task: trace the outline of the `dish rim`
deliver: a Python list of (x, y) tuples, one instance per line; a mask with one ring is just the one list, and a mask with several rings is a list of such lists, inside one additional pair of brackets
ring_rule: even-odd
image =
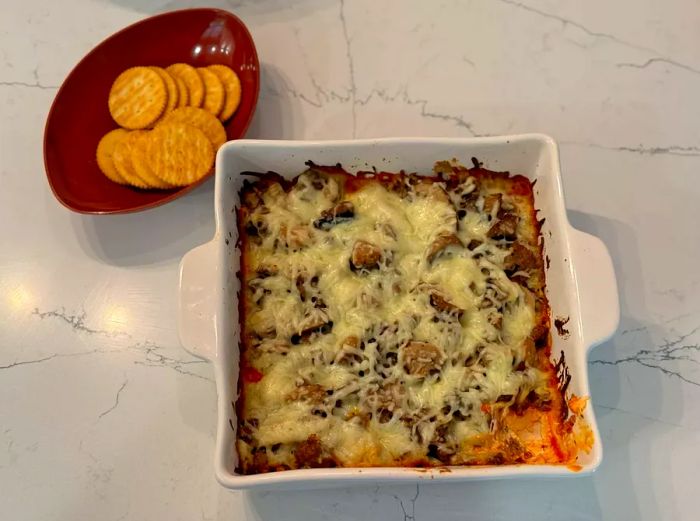
[[(591, 405), (587, 418), (596, 439), (591, 460), (588, 464), (575, 469), (562, 465), (534, 465), (528, 464), (512, 465), (421, 468), (390, 467), (316, 469), (300, 469), (265, 474), (241, 475), (228, 471), (226, 459), (231, 448), (223, 444), (229, 427), (226, 421), (228, 404), (221, 397), (225, 392), (225, 369), (214, 354), (213, 359), (219, 396), (219, 412), (215, 461), (215, 473), (218, 481), (224, 486), (231, 489), (295, 487), (316, 488), (326, 486), (330, 480), (334, 485), (369, 480), (411, 482), (426, 479), (444, 481), (458, 481), (512, 477), (557, 477), (586, 475), (594, 472), (602, 460), (602, 447), (595, 417)], [(557, 148), (553, 139), (543, 134), (522, 134), (522, 135), (475, 138), (395, 138), (319, 141), (299, 141), (241, 140), (225, 145), (217, 157), (216, 185), (215, 189), (216, 231), (214, 238), (200, 248), (209, 250), (208, 254), (219, 266), (225, 261), (228, 249), (222, 237), (223, 220), (230, 217), (230, 210), (223, 207), (223, 191), (229, 183), (223, 177), (232, 173), (226, 171), (226, 150), (246, 147), (287, 149), (288, 154), (303, 155), (303, 151), (321, 148), (378, 146), (391, 144), (456, 145), (492, 144), (503, 146), (527, 140), (536, 141), (545, 147), (552, 163), (555, 188), (555, 205), (564, 212), (556, 217), (563, 226), (562, 238), (567, 244), (578, 241), (588, 242), (589, 250), (593, 243), (598, 250), (594, 253), (610, 265), (604, 269), (605, 281), (612, 287), (615, 298), (610, 300), (608, 308), (612, 316), (602, 335), (585, 337), (581, 334), (580, 342), (584, 360), (591, 347), (604, 341), (614, 333), (619, 317), (619, 311), (614, 274), (607, 250), (597, 238), (576, 230), (569, 224), (565, 209)], [(569, 250), (572, 257), (570, 278), (579, 298), (581, 290), (577, 278), (578, 263), (572, 246)], [(585, 366), (579, 370), (583, 385), (590, 395), (588, 374)], [(193, 354), (212, 360), (212, 353), (207, 354), (195, 349)], [(182, 269), (184, 273), (187, 258), (183, 258)], [(223, 305), (224, 298), (219, 298), (219, 304)], [(219, 275), (226, 270), (219, 270)]]

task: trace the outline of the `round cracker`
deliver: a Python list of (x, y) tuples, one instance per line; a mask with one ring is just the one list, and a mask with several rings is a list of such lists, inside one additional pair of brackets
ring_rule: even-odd
[(132, 131), (122, 138), (117, 144), (114, 150), (113, 156), (114, 164), (118, 172), (126, 181), (130, 185), (140, 188), (148, 188), (148, 185), (135, 172), (131, 158), (134, 145), (139, 138), (147, 132), (143, 131)]
[(241, 96), (241, 86), (239, 77), (232, 69), (224, 65), (212, 65), (207, 68), (217, 75), (222, 82), (226, 93), (224, 106), (218, 116), (221, 121), (225, 121), (233, 115), (240, 104)]
[(166, 71), (175, 76), (180, 78), (185, 84), (189, 94), (189, 102), (190, 106), (198, 107), (201, 106), (204, 96), (204, 84), (201, 77), (197, 72), (195, 68), (185, 63), (176, 63), (166, 68)]
[(133, 67), (121, 73), (113, 83), (109, 93), (108, 104), (110, 113), (115, 121), (121, 126), (128, 129), (141, 129), (152, 125), (161, 115), (165, 108), (167, 100), (167, 92), (165, 83), (158, 73), (147, 67)]
[(206, 68), (197, 68), (196, 70), (202, 79), (205, 87), (205, 93), (202, 108), (217, 117), (224, 105), (225, 99), (225, 90), (222, 82), (215, 73)]
[(165, 84), (168, 97), (163, 114), (166, 114), (178, 106), (179, 96), (178, 88), (172, 76), (166, 72), (163, 68), (156, 66), (148, 67), (155, 71), (161, 78)]
[(172, 123), (184, 123), (193, 126), (202, 131), (212, 143), (215, 153), (219, 147), (225, 143), (227, 139), (226, 132), (222, 124), (216, 117), (205, 110), (200, 108), (190, 107), (186, 107), (176, 109), (167, 115), (159, 124)]
[(151, 188), (166, 189), (174, 187), (167, 183), (155, 175), (150, 164), (148, 153), (148, 148), (152, 132), (146, 132), (135, 139), (131, 152), (131, 161), (133, 169), (137, 176), (147, 184)]
[(194, 183), (209, 173), (213, 165), (215, 154), (212, 144), (202, 131), (192, 126), (177, 122), (161, 124), (153, 131), (148, 143), (148, 154), (153, 173), (167, 183), (177, 186), (184, 186)]
[(189, 94), (185, 83), (178, 77), (170, 75), (172, 76), (176, 84), (178, 89), (178, 107), (183, 107), (188, 106), (189, 102)]
[(127, 181), (119, 173), (114, 165), (113, 156), (114, 150), (117, 144), (128, 134), (127, 130), (119, 128), (111, 131), (104, 135), (99, 142), (96, 151), (96, 158), (99, 169), (107, 178), (116, 183), (121, 184), (127, 184)]

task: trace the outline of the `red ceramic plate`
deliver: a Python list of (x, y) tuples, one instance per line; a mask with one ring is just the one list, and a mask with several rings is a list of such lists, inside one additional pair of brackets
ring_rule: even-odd
[(178, 198), (206, 180), (208, 176), (193, 185), (171, 190), (140, 190), (112, 183), (99, 171), (95, 157), (97, 143), (104, 134), (117, 126), (110, 116), (107, 105), (108, 94), (112, 83), (119, 73), (130, 67), (140, 65), (156, 65), (165, 67), (173, 63), (184, 62), (196, 66), (223, 64), (232, 68), (240, 77), (242, 89), (241, 102), (236, 112), (226, 125), (228, 140), (240, 138), (244, 135), (253, 117), (259, 90), (259, 63), (252, 37), (241, 20), (229, 12), (216, 9), (190, 9), (161, 14), (136, 23), (118, 32), (101, 43), (79, 62), (66, 79), (57, 94), (48, 116), (44, 138), (44, 161), (48, 180), (54, 194), (63, 205), (76, 212), (95, 214), (127, 213), (151, 208)]

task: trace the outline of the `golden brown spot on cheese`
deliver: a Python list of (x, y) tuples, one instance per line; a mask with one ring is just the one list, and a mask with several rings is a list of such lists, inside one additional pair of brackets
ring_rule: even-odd
[(488, 233), (489, 238), (500, 239), (513, 240), (516, 238), (516, 234), (518, 222), (518, 217), (511, 213), (506, 213), (491, 227)]
[(451, 246), (459, 247), (463, 247), (463, 244), (457, 235), (453, 233), (441, 233), (431, 244), (427, 253), (427, 258), (428, 262), (432, 262), (435, 258), (447, 248)]
[(369, 270), (379, 268), (379, 264), (382, 258), (382, 250), (377, 246), (369, 242), (362, 240), (355, 241), (352, 251), (351, 258), (351, 264), (354, 270), (364, 269)]
[(427, 376), (430, 371), (439, 369), (445, 357), (444, 353), (441, 349), (434, 345), (426, 342), (411, 341), (402, 348), (403, 357), (405, 365), (404, 368), (410, 374), (420, 376)]

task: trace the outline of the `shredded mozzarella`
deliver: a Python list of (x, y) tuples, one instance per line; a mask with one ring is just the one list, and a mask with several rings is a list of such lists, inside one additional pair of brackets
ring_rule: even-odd
[[(320, 190), (305, 173), (287, 194), (276, 184), (264, 194), (265, 213), (255, 213), (264, 228), (259, 244), (249, 244), (250, 273), (273, 264), (277, 271), (258, 280), (248, 298), (255, 302), (246, 326), (264, 340), (248, 347), (251, 361), (264, 374), (260, 382), (248, 385), (243, 416), (258, 420), (256, 443), (263, 446), (301, 442), (313, 433), (345, 465), (361, 464), (369, 459), (378, 464), (424, 457), (430, 445), (457, 451), (464, 439), (490, 432), (492, 419), (482, 408), (543, 386), (546, 376), (538, 369), (513, 370), (523, 358), (522, 344), (534, 328), (534, 306), (523, 287), (509, 279), (502, 266), (508, 250), (487, 235), (495, 217), (483, 211), (483, 197), (459, 219), (452, 202), (410, 193), (403, 198), (376, 181), (344, 196), (354, 207), (354, 218), (325, 230), (314, 227), (314, 219), (336, 204), (342, 189), (331, 177)], [(378, 268), (358, 272), (350, 268), (351, 249), (357, 240), (369, 242), (383, 252)], [(426, 254), (435, 239), (446, 233), (456, 234), (465, 246), (473, 239), (483, 242), (477, 249), (451, 246), (430, 262)], [(295, 388), (316, 384), (326, 390), (322, 400), (288, 398)], [(283, 231), (301, 225), (309, 240), (297, 248), (281, 241)], [(289, 345), (290, 338), (304, 334), (309, 324), (332, 322), (330, 332), (312, 332), (297, 345)], [(433, 291), (459, 309), (459, 313), (435, 309)], [(429, 372), (411, 371), (411, 364), (436, 366)], [(477, 189), (469, 178), (462, 190), (466, 195)], [(410, 355), (407, 345), (416, 341), (418, 355)], [(437, 348), (437, 353), (419, 351), (426, 343)], [(290, 457), (284, 450), (270, 459)]]

